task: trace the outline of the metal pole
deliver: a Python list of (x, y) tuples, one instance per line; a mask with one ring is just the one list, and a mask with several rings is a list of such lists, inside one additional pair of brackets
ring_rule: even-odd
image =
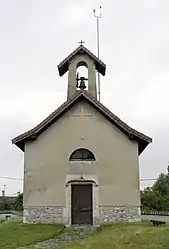
[[(100, 50), (99, 35), (99, 18), (101, 18), (101, 6), (100, 7), (100, 14), (98, 15), (96, 15), (96, 13), (95, 9), (93, 10), (94, 16), (95, 18), (96, 16), (97, 26), (97, 45), (98, 59), (100, 55)], [(98, 71), (98, 99), (100, 102), (100, 75)]]
[[(98, 54), (98, 59), (100, 54), (99, 53), (100, 46), (99, 48), (99, 19), (97, 16), (97, 42)], [(100, 75), (98, 71), (98, 99), (100, 103)]]
[(98, 59), (99, 57), (99, 48), (100, 50), (99, 45), (99, 18), (97, 16), (97, 45), (98, 55)]

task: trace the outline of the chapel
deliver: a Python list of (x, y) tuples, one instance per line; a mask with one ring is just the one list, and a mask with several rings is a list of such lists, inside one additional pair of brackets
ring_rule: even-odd
[[(85, 225), (98, 226), (103, 223), (118, 221), (125, 221), (132, 222), (141, 220), (140, 205), (139, 156), (152, 141), (150, 137), (130, 127), (107, 108), (97, 99), (97, 92), (96, 75), (98, 73), (104, 76), (106, 73), (106, 65), (96, 56), (82, 44), (58, 65), (59, 76), (62, 76), (67, 73), (68, 77), (67, 100), (57, 109), (37, 126), (13, 139), (11, 142), (24, 152), (24, 196), (23, 203), (24, 207), (23, 216), (23, 222), (28, 223), (61, 223), (68, 227), (78, 225)], [(81, 66), (86, 66), (88, 73), (88, 77), (77, 74), (77, 69)]]

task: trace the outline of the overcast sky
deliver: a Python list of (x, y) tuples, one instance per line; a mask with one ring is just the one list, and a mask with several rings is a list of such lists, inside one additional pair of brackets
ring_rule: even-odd
[[(28, 0), (0, 0), (0, 132), (0, 176), (5, 176), (23, 178), (23, 153), (16, 146), (11, 144), (11, 138), (33, 127), (58, 107), (66, 100), (67, 82), (67, 74), (60, 79), (56, 66), (79, 45), (77, 41), (84, 39), (86, 47), (96, 54), (96, 20), (93, 16), (93, 9), (101, 4), (103, 17), (100, 21), (100, 57), (107, 66), (106, 76), (101, 77), (101, 102), (117, 115), (134, 128), (152, 137), (154, 143), (149, 145), (140, 157), (140, 178), (156, 178), (160, 172), (166, 172), (167, 165), (169, 160), (169, 53), (169, 0), (103, 0), (104, 5), (95, 0)], [(10, 195), (22, 190), (22, 181), (17, 181), (0, 178), (0, 191), (6, 184), (6, 192)], [(127, 165), (124, 165), (124, 170), (127, 170)]]

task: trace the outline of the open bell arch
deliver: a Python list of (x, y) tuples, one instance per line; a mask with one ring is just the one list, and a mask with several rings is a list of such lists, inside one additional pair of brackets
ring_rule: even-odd
[(79, 90), (79, 89), (82, 90), (88, 90), (88, 77), (89, 73), (88, 70), (88, 66), (87, 62), (83, 61), (81, 61), (77, 63), (76, 68), (76, 89)]
[(79, 148), (72, 152), (69, 158), (69, 161), (96, 161), (96, 159), (94, 155), (90, 150), (83, 148)]
[(88, 76), (87, 85), (88, 85), (87, 90), (94, 98), (97, 98), (96, 79), (96, 70), (95, 63), (91, 57), (86, 54), (85, 54), (82, 53), (77, 56), (76, 56), (69, 62), (68, 71), (68, 99), (70, 99), (77, 91), (77, 79), (76, 81), (77, 77), (76, 73), (78, 67), (82, 66), (86, 67), (88, 72)]

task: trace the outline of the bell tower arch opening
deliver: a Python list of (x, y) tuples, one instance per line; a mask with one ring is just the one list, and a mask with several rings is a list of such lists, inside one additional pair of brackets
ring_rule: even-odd
[[(68, 71), (68, 99), (75, 94), (77, 90), (85, 90), (89, 92), (93, 97), (97, 99), (97, 95), (96, 78), (96, 70), (95, 65), (92, 59), (86, 54), (81, 54), (76, 56), (70, 61)], [(84, 74), (80, 75), (80, 71), (86, 75), (88, 77), (84, 77)]]
[(76, 90), (88, 90), (88, 66), (86, 62), (82, 61), (81, 61), (77, 63), (76, 72)]

